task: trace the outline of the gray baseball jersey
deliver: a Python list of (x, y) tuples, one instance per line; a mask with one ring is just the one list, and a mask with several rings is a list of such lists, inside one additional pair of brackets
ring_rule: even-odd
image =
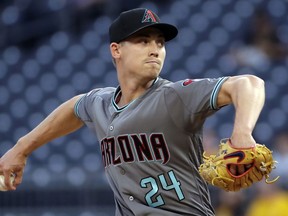
[(95, 89), (91, 91), (78, 100), (75, 106), (75, 113), (96, 135), (99, 140), (105, 172), (114, 194), (117, 215), (133, 216), (154, 215), (182, 215), (214, 215), (207, 184), (202, 179), (197, 170), (202, 161), (203, 148), (202, 143), (202, 135), (203, 125), (207, 117), (217, 111), (216, 100), (220, 87), (227, 77), (215, 79), (201, 79), (193, 80), (189, 79), (176, 82), (172, 82), (159, 77), (154, 82), (152, 86), (141, 96), (124, 107), (117, 107), (117, 99), (121, 93), (121, 89), (111, 87)]

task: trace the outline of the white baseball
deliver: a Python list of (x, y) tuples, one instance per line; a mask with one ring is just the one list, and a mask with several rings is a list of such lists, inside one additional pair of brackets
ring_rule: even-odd
[[(0, 175), (0, 191), (7, 191), (7, 190), (4, 180), (4, 175)], [(13, 176), (12, 174), (10, 177), (11, 184), (14, 182), (15, 178), (14, 174)]]

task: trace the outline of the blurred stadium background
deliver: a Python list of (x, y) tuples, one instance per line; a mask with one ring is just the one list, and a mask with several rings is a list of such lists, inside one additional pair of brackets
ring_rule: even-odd
[[(253, 25), (253, 17), (259, 8), (264, 9), (268, 14), (275, 29), (278, 44), (284, 49), (288, 45), (288, 2), (284, 0), (180, 0), (135, 1), (129, 0), (0, 0), (0, 155), (4, 154), (22, 136), (33, 128), (60, 104), (75, 95), (97, 87), (117, 86), (116, 73), (112, 64), (109, 51), (108, 28), (111, 22), (121, 11), (137, 7), (146, 7), (158, 13), (162, 21), (170, 22), (179, 27), (179, 36), (173, 41), (167, 43), (167, 60), (161, 76), (174, 81), (187, 78), (216, 77), (248, 73), (257, 75), (265, 80), (267, 101), (255, 130), (255, 137), (258, 142), (265, 143), (278, 154), (282, 153), (274, 143), (278, 136), (287, 134), (288, 93), (287, 89), (288, 77), (286, 52), (278, 58), (272, 58), (254, 49), (250, 43), (246, 43), (247, 35)], [(30, 156), (25, 172), (23, 182), (15, 192), (0, 193), (0, 216), (99, 216), (114, 215), (113, 196), (108, 186), (104, 175), (97, 141), (87, 128), (83, 128), (77, 132), (56, 140), (38, 149)], [(207, 135), (217, 143), (217, 138), (229, 136), (232, 128), (233, 115), (229, 113), (232, 108), (225, 108), (206, 122)], [(242, 192), (236, 206), (228, 206), (226, 211), (234, 212), (229, 215), (244, 215), (249, 203), (256, 197), (255, 187)], [(288, 153), (279, 160), (279, 169), (275, 175), (281, 175), (282, 180), (277, 182), (277, 186), (283, 193), (287, 193), (287, 163)], [(212, 187), (211, 193), (215, 207), (222, 207), (230, 198)]]

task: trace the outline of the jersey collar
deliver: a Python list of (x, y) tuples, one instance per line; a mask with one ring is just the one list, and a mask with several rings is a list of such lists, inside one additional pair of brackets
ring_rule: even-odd
[[(132, 101), (128, 104), (125, 105), (121, 107), (119, 107), (117, 103), (119, 102), (121, 94), (122, 94), (121, 88), (119, 85), (116, 89), (112, 98), (112, 105), (117, 112), (121, 112), (122, 111), (135, 101), (136, 99)], [(150, 89), (159, 79), (159, 77), (157, 77), (153, 82), (151, 86), (150, 85)]]

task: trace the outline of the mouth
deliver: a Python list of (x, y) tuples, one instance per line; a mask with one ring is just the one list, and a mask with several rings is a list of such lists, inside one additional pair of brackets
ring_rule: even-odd
[(149, 64), (154, 64), (161, 65), (160, 61), (156, 60), (149, 60), (145, 62)]

